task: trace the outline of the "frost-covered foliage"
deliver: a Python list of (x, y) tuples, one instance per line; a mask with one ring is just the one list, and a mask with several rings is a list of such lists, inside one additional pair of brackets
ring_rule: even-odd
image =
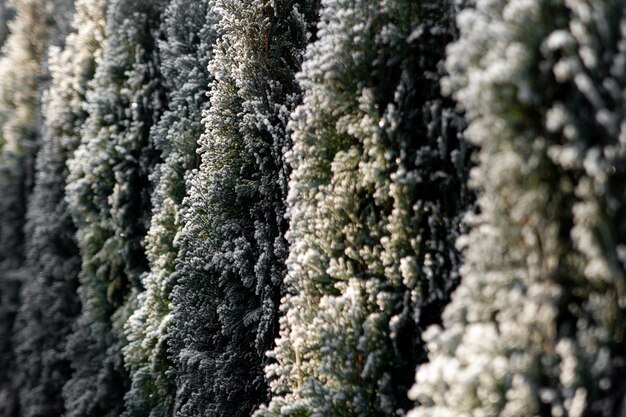
[(82, 260), (79, 293), (83, 308), (74, 332), (68, 343), (68, 353), (72, 358), (75, 371), (64, 390), (68, 417), (89, 416), (119, 416), (123, 408), (123, 396), (128, 387), (128, 376), (124, 367), (121, 350), (125, 343), (123, 326), (134, 306), (136, 294), (141, 288), (141, 277), (148, 270), (143, 241), (149, 224), (151, 187), (149, 177), (159, 156), (150, 138), (150, 128), (157, 122), (165, 104), (156, 43), (161, 34), (161, 12), (165, 6), (164, 1), (142, 0), (114, 0), (109, 3), (106, 15), (106, 40), (101, 64), (97, 68), (92, 92), (88, 92), (86, 109), (89, 114), (81, 133), (81, 142), (69, 165), (70, 172), (66, 189), (69, 208), (78, 229), (77, 238)]
[(146, 291), (139, 296), (139, 305), (127, 323), (126, 333), (130, 343), (124, 348), (125, 360), (131, 371), (132, 387), (125, 399), (130, 416), (169, 416), (173, 414), (176, 388), (172, 363), (168, 356), (171, 315), (169, 296), (176, 281), (175, 262), (178, 251), (173, 243), (182, 226), (179, 216), (180, 207), (186, 192), (184, 176), (196, 166), (196, 153), (197, 143), (203, 131), (202, 112), (208, 105), (207, 92), (210, 80), (207, 68), (215, 38), (214, 23), (214, 14), (210, 12), (209, 0), (173, 0), (165, 10), (165, 31), (166, 39), (159, 44), (161, 59), (161, 71), (169, 89), (168, 99), (169, 107), (152, 131), (155, 147), (160, 150), (163, 162), (157, 166), (151, 178), (155, 188), (152, 198), (152, 217), (147, 239), (147, 255), (150, 262), (150, 273), (142, 279)]
[(478, 2), (458, 16), (462, 38), (450, 48), (447, 66), (451, 74), (446, 84), (466, 110), (470, 121), (466, 136), (480, 147), (479, 165), (471, 176), (479, 191), (481, 214), (472, 219), (472, 231), (458, 243), (465, 247), (466, 261), (462, 269), (462, 282), (444, 316), (444, 330), (435, 327), (427, 333), (431, 363), (419, 369), (411, 395), (423, 405), (411, 414), (415, 417), (496, 416), (506, 417), (555, 416), (622, 416), (626, 414), (626, 280), (626, 122), (626, 3), (622, 0), (495, 0)]
[[(52, 29), (49, 24), (41, 24), (54, 17), (47, 13), (48, 2), (44, 0), (12, 0), (10, 5), (16, 15), (9, 24), (10, 33), (3, 46), (0, 62), (0, 143), (3, 156), (10, 153), (21, 155), (31, 153), (38, 135), (37, 116), (37, 99), (39, 78), (43, 76), (42, 69), (42, 62), (46, 52), (47, 40)], [(8, 211), (3, 210), (3, 215)]]
[(412, 406), (405, 394), (413, 381), (415, 365), (424, 360), (420, 329), (440, 320), (441, 310), (457, 280), (459, 256), (453, 245), (461, 227), (460, 220), (471, 200), (465, 187), (467, 151), (459, 140), (460, 120), (448, 99), (442, 99), (438, 82), (445, 45), (451, 38), (452, 9), (448, 2), (355, 0), (323, 0), (316, 41), (308, 47), (299, 80), (304, 92), (304, 102), (292, 113), (293, 149), (288, 156), (293, 170), (289, 185), (290, 252), (288, 260), (288, 293), (282, 302), (281, 334), (271, 355), (277, 361), (266, 369), (276, 397), (255, 416), (399, 416)]
[(26, 230), (26, 262), (28, 277), (21, 294), (21, 304), (17, 322), (16, 346), (20, 379), (20, 415), (50, 417), (63, 415), (62, 389), (72, 372), (65, 345), (74, 319), (80, 310), (76, 292), (80, 262), (74, 236), (75, 229), (64, 199), (67, 173), (66, 162), (78, 144), (80, 127), (87, 116), (83, 108), (87, 86), (95, 71), (95, 57), (99, 52), (103, 34), (103, 1), (78, 0), (72, 26), (74, 31), (67, 37), (64, 49), (52, 48), (50, 55), (51, 86), (44, 99), (44, 123), (40, 148), (37, 156), (35, 184), (32, 196), (29, 200)]
[[(0, 35), (4, 43), (0, 60), (0, 196), (0, 315), (2, 322), (0, 337), (2, 341), (0, 369), (0, 413), (4, 416), (52, 416), (58, 413), (58, 386), (45, 389), (39, 385), (37, 373), (40, 369), (40, 352), (32, 345), (28, 329), (33, 322), (24, 319), (29, 313), (29, 308), (35, 300), (31, 300), (32, 271), (25, 267), (24, 223), (28, 197), (33, 185), (34, 159), (42, 132), (40, 92), (47, 83), (49, 76), (47, 69), (47, 49), (53, 45), (59, 45), (67, 32), (67, 21), (71, 20), (72, 0), (43, 1), (39, 0), (2, 1), (0, 8)], [(8, 25), (11, 34), (7, 34), (7, 17), (12, 19)], [(19, 305), (20, 316), (15, 319)]]
[[(40, 84), (46, 77), (43, 63), (49, 39), (55, 23), (55, 7), (57, 2), (48, 3), (44, 0), (15, 0), (8, 3), (14, 17), (8, 24), (11, 32), (3, 46), (0, 58), (0, 193), (3, 197), (0, 201), (0, 262), (5, 265), (2, 269), (16, 269), (21, 265), (24, 255), (24, 242), (23, 229), (25, 218), (27, 194), (32, 187), (33, 161), (39, 135), (39, 127), (37, 117), (39, 110), (38, 96)], [(7, 4), (3, 2), (3, 10)]]
[(287, 247), (283, 236), (287, 226), (284, 216), (287, 178), (283, 155), (290, 143), (286, 128), (289, 113), (299, 99), (299, 90), (294, 77), (307, 39), (307, 23), (314, 19), (315, 1), (216, 0), (212, 3), (213, 11), (218, 14), (218, 39), (209, 68), (212, 77), (210, 107), (204, 116), (206, 130), (200, 140), (201, 164), (188, 181), (188, 197), (184, 200), (182, 216), (183, 229), (179, 237), (180, 255), (176, 266), (177, 282), (171, 297), (174, 308), (172, 331), (174, 361), (177, 366), (177, 416), (249, 416), (253, 409), (268, 399), (268, 390), (263, 370), (267, 360), (264, 354), (271, 347), (278, 328), (278, 305), (281, 293)]

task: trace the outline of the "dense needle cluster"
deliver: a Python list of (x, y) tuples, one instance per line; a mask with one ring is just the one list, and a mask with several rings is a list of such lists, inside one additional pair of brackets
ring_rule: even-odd
[(461, 284), (444, 314), (445, 331), (430, 329), (426, 337), (431, 351), (429, 364), (419, 369), (412, 397), (424, 405), (410, 415), (428, 417), (472, 415), (513, 417), (532, 416), (620, 416), (624, 414), (626, 366), (626, 283), (625, 172), (626, 134), (624, 90), (626, 79), (626, 3), (622, 1), (512, 1), (481, 2), (459, 15), (460, 40), (450, 47), (447, 64), (450, 75), (445, 84), (465, 109), (470, 122), (465, 136), (480, 148), (479, 163), (471, 178), (479, 193), (480, 214), (471, 219), (472, 231), (459, 242), (465, 253)]
[(0, 0), (0, 417), (624, 417), (626, 411), (626, 0)]
[(458, 258), (453, 243), (460, 230), (460, 218), (469, 201), (465, 185), (467, 153), (458, 136), (461, 120), (455, 113), (451, 101), (442, 98), (436, 80), (445, 45), (452, 35), (443, 28), (450, 23), (449, 8), (403, 1), (383, 5), (376, 1), (352, 1), (336, 0), (324, 2), (317, 33), (318, 39), (309, 45), (298, 80), (304, 91), (303, 103), (292, 113), (293, 147), (288, 154), (292, 169), (288, 198), (290, 227), (287, 237), (291, 245), (286, 279), (287, 293), (282, 303), (281, 334), (271, 355), (278, 362), (267, 368), (276, 398), (256, 416), (278, 416), (291, 413), (320, 416), (391, 416), (409, 406), (405, 393), (413, 381), (415, 365), (422, 360), (421, 329), (438, 320), (441, 308), (455, 283)]

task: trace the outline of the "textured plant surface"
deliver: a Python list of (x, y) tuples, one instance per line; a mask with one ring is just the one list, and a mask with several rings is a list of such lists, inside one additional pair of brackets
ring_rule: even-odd
[(151, 133), (155, 146), (161, 153), (161, 162), (150, 176), (155, 189), (152, 195), (152, 215), (146, 241), (146, 252), (150, 265), (150, 272), (142, 277), (145, 290), (139, 297), (138, 305), (126, 325), (126, 333), (130, 344), (124, 348), (125, 361), (131, 372), (132, 386), (126, 397), (129, 415), (171, 416), (175, 407), (176, 386), (172, 361), (169, 356), (170, 340), (171, 306), (169, 300), (172, 289), (176, 282), (175, 263), (178, 253), (175, 240), (183, 225), (179, 214), (183, 198), (186, 194), (185, 175), (195, 167), (197, 141), (203, 131), (202, 113), (208, 106), (207, 93), (210, 77), (207, 67), (215, 37), (215, 13), (211, 12), (209, 0), (177, 0), (170, 3), (164, 12), (165, 38), (159, 44), (161, 59), (160, 69), (165, 80), (168, 93), (168, 109), (152, 129)]
[(465, 249), (466, 258), (460, 285), (444, 315), (444, 329), (429, 329), (430, 363), (420, 368), (411, 395), (422, 404), (411, 416), (620, 416), (625, 414), (626, 343), (624, 339), (626, 299), (624, 273), (626, 264), (625, 187), (626, 128), (624, 116), (626, 2), (620, 1), (508, 1), (477, 2), (459, 15), (460, 40), (449, 49), (447, 66), (451, 74), (446, 84), (466, 110), (469, 123), (466, 136), (480, 148), (479, 163), (471, 178), (479, 191), (480, 214), (472, 219), (472, 231), (459, 242)]
[(306, 25), (313, 20), (315, 3), (307, 1), (245, 1), (222, 0), (211, 3), (217, 15), (219, 37), (208, 69), (214, 78), (210, 88), (210, 106), (204, 116), (205, 130), (199, 141), (200, 166), (188, 179), (188, 195), (183, 204), (182, 220), (185, 225), (178, 239), (181, 248), (176, 270), (178, 281), (171, 298), (174, 309), (172, 329), (173, 351), (177, 369), (179, 416), (246, 416), (268, 399), (268, 389), (263, 370), (267, 360), (264, 353), (272, 347), (278, 326), (278, 306), (283, 286), (284, 264), (288, 249), (284, 237), (287, 223), (284, 217), (287, 175), (283, 155), (291, 145), (286, 129), (289, 112), (299, 100), (299, 89), (294, 77), (306, 40)]
[(282, 302), (281, 332), (271, 356), (277, 361), (266, 369), (276, 396), (267, 408), (263, 407), (255, 416), (393, 416), (411, 407), (405, 393), (412, 383), (415, 365), (424, 360), (420, 329), (439, 320), (441, 308), (456, 284), (459, 258), (453, 243), (460, 230), (460, 218), (470, 203), (465, 186), (467, 152), (457, 136), (462, 120), (457, 116), (450, 101), (441, 97), (437, 80), (445, 45), (451, 38), (452, 11), (447, 3), (383, 2), (373, 1), (323, 0), (316, 40), (309, 45), (298, 80), (304, 91), (304, 102), (291, 114), (293, 148), (288, 155), (293, 171), (289, 185), (290, 253), (287, 262), (287, 293)]
[(68, 205), (78, 228), (77, 238), (82, 260), (79, 293), (82, 304), (82, 311), (68, 344), (75, 371), (64, 389), (68, 417), (91, 416), (119, 416), (123, 409), (123, 397), (129, 385), (121, 350), (126, 343), (122, 327), (136, 304), (136, 294), (142, 288), (141, 277), (149, 269), (143, 242), (150, 219), (150, 175), (159, 157), (150, 136), (150, 127), (156, 123), (165, 105), (156, 41), (161, 34), (161, 14), (165, 6), (164, 1), (140, 0), (112, 0), (108, 5), (106, 16), (106, 39), (101, 62), (96, 71), (93, 88), (88, 94), (85, 107), (89, 114), (81, 132), (81, 142), (69, 164), (70, 172), (66, 189)]

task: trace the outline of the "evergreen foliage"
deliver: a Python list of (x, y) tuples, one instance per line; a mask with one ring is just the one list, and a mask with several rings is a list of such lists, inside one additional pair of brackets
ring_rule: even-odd
[[(37, 340), (40, 336), (36, 331), (37, 324), (28, 317), (32, 312), (29, 308), (39, 301), (32, 294), (36, 285), (33, 281), (29, 255), (24, 230), (28, 199), (34, 180), (34, 160), (43, 130), (41, 115), (41, 93), (49, 81), (47, 58), (48, 48), (61, 44), (68, 28), (66, 22), (71, 19), (74, 3), (70, 0), (59, 0), (48, 2), (37, 0), (18, 1), (2, 2), (0, 9), (3, 47), (0, 59), (0, 196), (0, 315), (2, 322), (0, 337), (2, 341), (2, 370), (0, 374), (0, 412), (7, 416), (48, 416), (57, 413), (58, 388), (46, 378), (55, 378), (42, 369), (42, 361)], [(72, 309), (71, 301), (67, 308)]]
[(106, 38), (102, 61), (96, 71), (93, 90), (88, 93), (86, 108), (89, 115), (81, 133), (81, 142), (69, 165), (70, 173), (66, 189), (68, 205), (78, 229), (77, 239), (82, 259), (79, 293), (82, 304), (82, 311), (73, 334), (68, 343), (68, 354), (72, 357), (75, 372), (64, 389), (68, 417), (89, 416), (119, 416), (123, 409), (123, 397), (129, 385), (121, 351), (126, 343), (122, 328), (136, 303), (136, 295), (141, 289), (141, 278), (148, 270), (143, 241), (149, 224), (151, 187), (149, 177), (159, 157), (150, 136), (150, 128), (156, 123), (166, 104), (159, 70), (160, 64), (156, 44), (161, 35), (161, 15), (165, 5), (163, 1), (141, 0), (114, 0), (109, 3), (106, 18)]
[(626, 2), (618, 0), (602, 1), (556, 0), (552, 1), (500, 0), (477, 2), (459, 15), (460, 40), (450, 48), (447, 65), (451, 75), (445, 84), (464, 107), (470, 122), (466, 136), (480, 147), (479, 164), (471, 177), (480, 195), (480, 214), (472, 219), (472, 231), (461, 241), (466, 255), (461, 284), (445, 312), (444, 328), (429, 329), (430, 363), (419, 369), (412, 396), (422, 404), (411, 416), (598, 416), (623, 416), (626, 412), (626, 339), (625, 245), (626, 127), (624, 120), (624, 89), (626, 85)]
[(284, 217), (287, 174), (283, 156), (290, 144), (286, 128), (289, 113), (299, 99), (299, 91), (294, 75), (300, 64), (301, 53), (307, 40), (307, 25), (315, 19), (314, 1), (216, 0), (211, 4), (218, 17), (218, 36), (209, 70), (213, 77), (210, 106), (204, 117), (206, 131), (200, 139), (201, 166), (190, 176), (182, 215), (183, 229), (179, 237), (180, 255), (176, 265), (177, 281), (171, 297), (174, 308), (172, 332), (174, 358), (177, 368), (178, 416), (247, 416), (260, 404), (269, 398), (263, 370), (267, 360), (264, 354), (272, 346), (278, 325), (278, 305), (281, 294), (287, 248), (283, 235), (288, 225)]
[(60, 416), (64, 409), (61, 391), (72, 372), (65, 345), (74, 319), (79, 311), (79, 302), (76, 296), (77, 280), (80, 264), (75, 238), (75, 229), (64, 199), (67, 173), (66, 162), (78, 144), (80, 128), (86, 117), (83, 105), (87, 88), (95, 69), (95, 57), (103, 40), (102, 15), (102, 2), (78, 0), (72, 25), (74, 32), (67, 37), (64, 49), (52, 48), (50, 54), (51, 85), (43, 101), (45, 121), (40, 148), (37, 156), (35, 186), (29, 201), (26, 230), (26, 264), (29, 276), (24, 288), (18, 322), (16, 340), (22, 378), (20, 382), (20, 416)]
[(626, 417), (626, 0), (0, 0), (0, 417)]
[(144, 277), (145, 292), (140, 295), (138, 306), (126, 325), (126, 332), (130, 343), (124, 350), (125, 360), (131, 371), (132, 387), (126, 397), (129, 416), (173, 416), (176, 389), (172, 364), (169, 357), (171, 310), (169, 297), (176, 282), (175, 263), (178, 251), (174, 241), (182, 226), (179, 214), (183, 198), (186, 194), (185, 175), (196, 166), (196, 149), (198, 140), (203, 131), (202, 112), (208, 105), (207, 92), (210, 80), (207, 66), (212, 54), (212, 46), (216, 36), (214, 30), (215, 18), (209, 7), (209, 0), (172, 0), (165, 11), (165, 29), (166, 39), (159, 44), (161, 59), (161, 71), (169, 89), (168, 99), (169, 107), (152, 131), (154, 145), (161, 153), (163, 162), (157, 166), (151, 178), (154, 185), (154, 193), (152, 197), (152, 217), (148, 234), (146, 250), (150, 265), (150, 273)]
[(465, 187), (468, 153), (458, 135), (462, 123), (450, 101), (441, 97), (438, 81), (445, 44), (451, 39), (453, 11), (448, 2), (434, 2), (359, 0), (324, 0), (316, 40), (310, 44), (298, 79), (304, 91), (304, 102), (292, 113), (293, 149), (288, 155), (293, 171), (289, 185), (290, 252), (288, 260), (287, 293), (282, 303), (281, 334), (271, 355), (277, 362), (267, 368), (275, 398), (254, 416), (399, 416), (412, 405), (405, 395), (413, 380), (415, 365), (425, 359), (420, 329), (439, 320), (440, 312), (457, 282), (459, 255), (453, 246), (461, 227), (461, 218), (472, 200)]
[(23, 228), (25, 221), (26, 203), (28, 192), (32, 187), (33, 169), (32, 162), (34, 158), (40, 128), (37, 124), (39, 81), (46, 76), (43, 70), (47, 42), (52, 30), (52, 16), (44, 0), (23, 0), (8, 3), (15, 16), (8, 24), (11, 32), (4, 43), (0, 60), (0, 189), (4, 198), (0, 199), (0, 238), (0, 261), (3, 265), (3, 270), (15, 270), (21, 267), (24, 257), (24, 237)]

